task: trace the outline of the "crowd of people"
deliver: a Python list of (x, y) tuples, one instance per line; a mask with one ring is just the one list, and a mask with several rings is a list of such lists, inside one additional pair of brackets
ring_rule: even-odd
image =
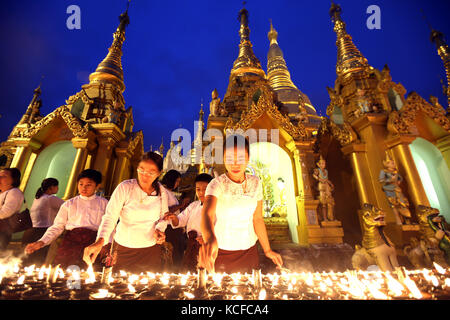
[[(250, 156), (249, 141), (242, 136), (230, 135), (224, 142), (225, 173), (215, 178), (203, 172), (195, 177), (195, 190), (196, 200), (190, 203), (189, 198), (177, 199), (175, 192), (181, 183), (181, 174), (175, 170), (170, 170), (160, 179), (163, 168), (163, 158), (155, 152), (146, 152), (137, 166), (137, 179), (124, 180), (114, 190), (109, 201), (97, 194), (102, 181), (101, 173), (93, 169), (83, 170), (77, 178), (78, 195), (66, 201), (57, 197), (58, 181), (53, 178), (46, 178), (37, 191), (30, 210), (33, 227), (23, 233), (22, 242), (28, 263), (43, 264), (48, 254), (49, 244), (59, 241), (56, 253), (51, 263), (67, 267), (74, 264), (84, 269), (88, 264), (98, 268), (109, 258), (115, 271), (124, 270), (137, 273), (148, 271), (158, 272), (167, 271), (167, 266), (174, 272), (196, 271), (199, 266), (209, 271), (228, 272), (248, 272), (259, 268), (258, 240), (265, 255), (281, 268), (283, 262), (280, 255), (272, 250), (269, 243), (262, 213), (263, 190), (259, 178), (245, 172)], [(0, 170), (0, 223), (21, 209), (25, 205), (24, 196), (20, 188), (20, 171), (14, 167)], [(5, 250), (11, 239), (11, 234), (0, 228), (0, 250)]]

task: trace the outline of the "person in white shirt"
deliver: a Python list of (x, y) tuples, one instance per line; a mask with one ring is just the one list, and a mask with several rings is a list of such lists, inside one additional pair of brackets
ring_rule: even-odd
[[(36, 193), (35, 198), (30, 209), (30, 214), (33, 226), (32, 228), (25, 231), (22, 240), (22, 245), (25, 246), (30, 243), (37, 241), (44, 235), (48, 228), (52, 225), (59, 210), (64, 201), (55, 195), (59, 189), (58, 187), (59, 183), (57, 179), (53, 178), (45, 178)], [(44, 263), (49, 247), (46, 246), (30, 254), (24, 261), (24, 265), (41, 265)]]
[(203, 206), (201, 231), (204, 243), (200, 250), (199, 257), (200, 265), (211, 271), (215, 270), (228, 273), (239, 272), (252, 272), (252, 269), (259, 269), (259, 257), (256, 243), (258, 239), (266, 256), (281, 268), (282, 259), (279, 254), (271, 250), (262, 213), (262, 203), (263, 197), (262, 184), (258, 177), (244, 173), (249, 161), (249, 141), (244, 137), (236, 134), (228, 136), (224, 143), (224, 155), (225, 167), (227, 172), (212, 180), (207, 187), (204, 208)]
[(77, 178), (79, 195), (67, 201), (61, 206), (52, 226), (48, 228), (44, 235), (37, 241), (26, 246), (25, 253), (30, 254), (48, 245), (55, 240), (66, 230), (61, 244), (58, 248), (53, 264), (60, 265), (65, 268), (71, 265), (78, 265), (81, 269), (85, 267), (82, 257), (84, 248), (95, 242), (98, 230), (108, 202), (105, 198), (99, 197), (95, 193), (102, 180), (102, 176), (99, 171), (92, 169), (86, 169), (80, 173)]
[(202, 246), (203, 240), (201, 234), (201, 222), (202, 218), (201, 214), (205, 197), (205, 193), (208, 183), (214, 178), (208, 174), (204, 173), (198, 175), (195, 179), (195, 190), (198, 200), (191, 203), (187, 208), (177, 215), (172, 213), (166, 216), (165, 219), (169, 220), (171, 224), (174, 228), (179, 228), (186, 227), (187, 229), (188, 239), (186, 251), (185, 250), (182, 263), (183, 271), (188, 271), (195, 272), (198, 264), (198, 255), (201, 244)]
[(21, 174), (18, 168), (6, 168), (1, 170), (0, 171), (0, 250), (5, 250), (11, 240), (12, 232), (9, 226), (7, 218), (20, 211), (24, 203), (24, 196), (20, 188), (19, 190)]
[(119, 184), (112, 194), (100, 226), (96, 242), (84, 250), (84, 261), (89, 264), (95, 260), (105, 242), (116, 227), (113, 245), (113, 269), (117, 271), (124, 270), (132, 272), (161, 271), (162, 263), (161, 245), (165, 240), (165, 230), (168, 224), (163, 218), (168, 211), (168, 198), (167, 191), (158, 181), (158, 177), (162, 171), (163, 161), (162, 157), (154, 152), (146, 152), (137, 166), (137, 179), (126, 180)]

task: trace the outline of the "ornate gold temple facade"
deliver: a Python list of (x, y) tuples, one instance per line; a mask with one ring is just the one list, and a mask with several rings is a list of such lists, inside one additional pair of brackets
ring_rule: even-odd
[[(402, 84), (394, 82), (386, 65), (381, 71), (372, 67), (354, 43), (341, 16), (341, 8), (333, 3), (330, 13), (337, 38), (336, 82), (333, 88), (328, 88), (330, 102), (327, 108), (327, 117), (320, 117), (308, 97), (293, 82), (278, 41), (278, 34), (271, 21), (268, 36), (267, 71), (264, 71), (252, 48), (247, 9), (242, 9), (239, 14), (240, 38), (238, 55), (231, 70), (227, 89), (221, 100), (216, 89), (213, 93), (205, 129), (215, 129), (222, 134), (232, 130), (260, 130), (252, 150), (266, 152), (268, 159), (276, 154), (283, 159), (282, 171), (267, 159), (257, 159), (251, 163), (251, 172), (258, 174), (265, 184), (265, 218), (271, 241), (293, 242), (303, 245), (322, 243), (359, 243), (363, 235), (359, 213), (366, 203), (378, 207), (386, 213), (386, 233), (398, 248), (402, 248), (413, 235), (418, 237), (417, 212), (418, 206), (437, 207), (450, 219), (450, 122), (445, 110), (433, 96), (427, 101), (414, 92), (408, 94)], [(79, 92), (68, 98), (65, 104), (44, 117), (40, 113), (40, 88), (35, 90), (33, 98), (24, 115), (0, 148), (0, 155), (3, 167), (18, 167), (23, 175), (21, 189), (34, 194), (37, 181), (59, 171), (52, 167), (41, 167), (43, 162), (68, 163), (68, 176), (55, 176), (66, 181), (61, 195), (65, 200), (76, 194), (76, 175), (86, 167), (100, 170), (105, 178), (102, 188), (108, 196), (118, 183), (133, 176), (140, 156), (143, 152), (143, 133), (133, 131), (133, 116), (131, 108), (126, 109), (122, 94), (125, 89), (121, 58), (128, 17), (126, 12), (120, 16), (120, 24), (116, 31), (108, 54)], [(398, 224), (392, 200), (387, 197), (379, 178), (386, 159), (394, 160), (398, 173), (403, 179), (399, 186), (413, 221), (409, 224)], [(314, 171), (321, 156), (326, 161), (327, 177), (334, 185), (333, 198), (334, 220), (327, 221), (320, 218), (320, 208), (323, 202)], [(185, 185), (191, 185), (196, 172), (215, 172), (221, 175), (225, 170), (223, 165), (210, 163), (202, 156), (199, 164), (194, 161), (199, 155), (192, 152), (192, 167), (187, 166)], [(449, 80), (448, 49), (440, 36), (436, 35), (432, 38), (438, 45), (438, 51), (444, 62)], [(200, 143), (204, 152), (209, 143), (201, 139), (203, 132), (203, 108), (200, 113), (201, 126), (196, 133), (193, 145)], [(173, 168), (168, 156), (177, 149), (173, 142), (165, 158), (165, 167)], [(271, 130), (278, 130), (279, 134), (275, 142)], [(269, 196), (277, 199), (275, 204), (270, 203)], [(60, 155), (60, 149), (65, 151), (66, 159)], [(274, 179), (279, 182), (278, 192), (275, 185)]]
[(106, 57), (89, 77), (89, 83), (83, 86), (79, 92), (67, 99), (66, 103), (44, 117), (38, 112), (42, 103), (39, 97), (41, 93), (40, 87), (35, 90), (33, 98), (25, 114), (12, 131), (7, 141), (2, 143), (0, 153), (7, 158), (3, 167), (18, 167), (22, 173), (21, 189), (25, 192), (27, 203), (31, 203), (35, 192), (43, 179), (49, 176), (57, 178), (60, 182), (60, 190), (58, 195), (67, 200), (77, 194), (76, 177), (83, 169), (92, 168), (100, 171), (104, 178), (100, 190), (108, 196), (118, 183), (132, 176), (138, 161), (143, 152), (143, 135), (141, 131), (133, 132), (133, 116), (131, 107), (125, 110), (125, 102), (122, 94), (125, 89), (121, 59), (126, 26), (129, 22), (128, 12), (124, 12), (120, 17), (120, 24), (113, 36), (114, 40)]

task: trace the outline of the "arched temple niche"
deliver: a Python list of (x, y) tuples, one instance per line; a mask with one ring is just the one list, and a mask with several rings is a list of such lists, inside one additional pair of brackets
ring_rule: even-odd
[(439, 209), (442, 215), (444, 215), (447, 221), (450, 221), (450, 171), (440, 150), (432, 143), (422, 138), (418, 137), (409, 146), (427, 196), (431, 207)]
[(270, 218), (274, 218), (280, 220), (286, 220), (288, 224), (290, 237), (295, 244), (299, 242), (297, 233), (298, 221), (295, 192), (293, 168), (291, 160), (287, 152), (278, 145), (270, 142), (257, 142), (250, 145), (250, 161), (248, 167), (248, 171), (252, 174), (257, 175), (263, 183), (263, 192), (264, 196), (263, 207), (263, 213), (267, 223), (270, 223)]
[(72, 167), (76, 154), (76, 150), (73, 146), (71, 141), (59, 141), (50, 145), (41, 151), (38, 156), (31, 171), (30, 177), (27, 184), (24, 192), (27, 205), (30, 208), (34, 199), (35, 193), (40, 186), (43, 179), (51, 177), (56, 178), (59, 182), (59, 190), (57, 196), (62, 198), (64, 196), (71, 172)]

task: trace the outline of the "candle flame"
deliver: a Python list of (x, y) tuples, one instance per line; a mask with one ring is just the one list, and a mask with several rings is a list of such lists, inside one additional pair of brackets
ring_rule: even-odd
[(263, 288), (260, 292), (258, 298), (260, 300), (265, 300), (267, 295), (266, 290)]
[(86, 283), (95, 283), (96, 280), (95, 273), (94, 274), (92, 263), (88, 268), (86, 272), (88, 276), (87, 280), (86, 278)]
[(401, 284), (400, 282), (399, 282), (395, 279), (389, 274), (386, 274), (387, 282), (389, 291), (391, 291), (394, 295), (395, 296), (401, 296), (403, 292), (404, 288)]
[(414, 281), (413, 281), (408, 277), (406, 277), (403, 282), (410, 292), (414, 298), (419, 299), (421, 299), (423, 296), (419, 289), (417, 287)]
[(28, 267), (25, 267), (24, 269), (27, 275), (31, 276), (33, 273), (35, 269), (35, 265), (34, 264)]
[(195, 297), (195, 295), (189, 292), (184, 292), (184, 295), (189, 299), (194, 299)]
[(134, 274), (130, 275), (128, 278), (128, 282), (132, 284), (133, 283), (135, 283), (138, 279), (139, 281), (139, 276)]
[(130, 293), (136, 293), (136, 289), (130, 284), (128, 284), (128, 289)]
[(105, 298), (109, 295), (109, 291), (106, 289), (99, 289), (97, 295), (96, 293), (95, 298)]
[(446, 278), (444, 284), (444, 285), (446, 288), (450, 288), (450, 278)]
[(438, 273), (443, 274), (447, 273), (446, 272), (446, 270), (438, 264), (435, 262), (433, 262), (433, 264), (435, 268), (438, 272)]

